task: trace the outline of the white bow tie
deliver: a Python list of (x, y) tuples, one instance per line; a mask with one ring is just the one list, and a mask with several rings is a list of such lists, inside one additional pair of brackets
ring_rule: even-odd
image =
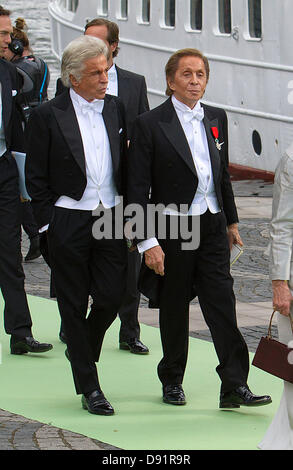
[(183, 116), (185, 121), (186, 122), (190, 122), (194, 119), (196, 119), (200, 121), (203, 120), (204, 116), (204, 109), (201, 107), (188, 111), (184, 112)]
[(83, 103), (81, 107), (83, 114), (87, 114), (90, 110), (91, 111), (99, 113), (102, 113), (104, 105), (104, 100), (94, 100), (93, 102)]

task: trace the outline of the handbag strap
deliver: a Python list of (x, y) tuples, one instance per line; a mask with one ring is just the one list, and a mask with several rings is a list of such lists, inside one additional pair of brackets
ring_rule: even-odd
[[(274, 310), (271, 316), (268, 330), (268, 334), (267, 336), (270, 340), (272, 337), (271, 330), (273, 317), (276, 311), (277, 310)], [(290, 319), (292, 334), (293, 332), (293, 321), (290, 313), (289, 315), (289, 319)]]

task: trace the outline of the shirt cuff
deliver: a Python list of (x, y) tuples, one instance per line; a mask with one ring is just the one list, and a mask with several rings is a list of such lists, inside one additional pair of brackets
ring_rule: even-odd
[(49, 225), (50, 224), (48, 224), (44, 226), (39, 229), (39, 233), (43, 233), (44, 232), (48, 229)]
[(151, 237), (153, 238), (150, 238), (141, 242), (137, 243), (137, 248), (139, 253), (142, 253), (149, 249), (159, 245), (158, 241), (155, 237)]

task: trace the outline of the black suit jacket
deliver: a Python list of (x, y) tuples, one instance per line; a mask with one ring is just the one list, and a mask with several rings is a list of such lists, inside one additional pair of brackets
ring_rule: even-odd
[(130, 139), (134, 122), (137, 116), (145, 112), (149, 111), (149, 105), (147, 95), (147, 90), (145, 78), (144, 76), (122, 69), (116, 65), (118, 81), (118, 95), (121, 99), (125, 107), (126, 113), (127, 134), (129, 139)]
[[(130, 139), (133, 125), (135, 118), (140, 114), (149, 111), (149, 105), (147, 95), (147, 91), (146, 82), (144, 76), (122, 69), (116, 65), (118, 84), (118, 95), (122, 102), (125, 108), (126, 114), (127, 138)], [(66, 88), (59, 77), (56, 84), (56, 92), (55, 96), (57, 96), (63, 92)]]
[[(85, 158), (81, 135), (73, 105), (68, 90), (52, 100), (43, 104), (39, 107), (34, 109), (29, 120), (26, 132), (27, 138), (26, 177), (27, 188), (31, 197), (35, 217), (39, 227), (50, 223), (55, 202), (62, 194), (80, 201), (87, 184)], [(102, 112), (109, 139), (113, 166), (114, 178), (119, 195), (123, 195), (125, 191), (125, 172), (126, 130), (124, 108), (119, 99), (108, 95), (105, 99), (105, 104)]]
[[(156, 236), (156, 226), (149, 227), (150, 220), (146, 217), (148, 204), (151, 203), (156, 205), (161, 203), (165, 206), (175, 203), (180, 210), (180, 204), (184, 204), (189, 208), (192, 202), (198, 186), (198, 179), (196, 170), (187, 140), (171, 100), (167, 99), (163, 104), (149, 112), (138, 117), (134, 124), (128, 159), (128, 204), (139, 204), (144, 210), (144, 238), (148, 237), (148, 228)], [(238, 219), (230, 177), (228, 170), (228, 141), (227, 118), (225, 111), (219, 108), (203, 105), (205, 114), (203, 122), (205, 127), (210, 155), (213, 176), (216, 194), (220, 207), (225, 213), (228, 225), (239, 221)], [(150, 299), (150, 307), (154, 308), (159, 306), (160, 291), (162, 278), (143, 263), (139, 281), (139, 290)], [(219, 152), (212, 131), (212, 127), (217, 127), (219, 134), (219, 142), (223, 144)], [(192, 289), (191, 298), (196, 297), (196, 291)]]
[[(170, 204), (185, 205), (189, 208), (192, 202), (198, 186), (198, 177), (189, 146), (183, 130), (171, 100), (170, 98), (161, 105), (147, 113), (137, 117), (133, 130), (128, 161), (128, 203), (136, 203), (141, 205), (146, 213), (147, 203), (157, 204), (161, 203), (166, 206)], [(227, 119), (225, 111), (219, 108), (203, 105), (205, 113), (204, 121), (210, 155), (215, 189), (219, 204), (226, 216), (228, 225), (238, 221), (238, 219), (230, 177), (228, 170), (228, 140)], [(217, 127), (219, 132), (219, 143), (224, 142), (220, 151), (217, 149), (215, 139), (212, 133), (211, 127)], [(151, 199), (148, 198), (151, 190)]]
[(1, 58), (0, 59), (0, 79), (2, 91), (1, 93), (2, 105), (2, 113), (7, 150), (23, 151), (24, 147), (24, 138), (21, 125), (21, 117), (16, 105), (16, 95), (12, 96), (13, 91), (18, 94), (20, 90), (20, 78), (15, 67), (10, 63)]

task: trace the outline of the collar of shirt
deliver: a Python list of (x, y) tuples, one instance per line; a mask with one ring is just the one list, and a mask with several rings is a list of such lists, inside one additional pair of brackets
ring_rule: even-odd
[(197, 119), (187, 120), (185, 118), (186, 113), (191, 113), (195, 110), (199, 110), (201, 106), (199, 101), (192, 110), (189, 107), (172, 96), (172, 101), (177, 115), (182, 127), (190, 149), (193, 158), (199, 181), (199, 189), (203, 188), (206, 189), (209, 183), (211, 173), (209, 152), (206, 135), (203, 123), (202, 121)]
[(108, 71), (108, 81), (107, 94), (118, 96), (118, 79), (117, 70), (115, 66), (115, 64), (114, 63)]
[(199, 110), (201, 107), (201, 103), (202, 102), (198, 101), (193, 109), (192, 109), (182, 102), (177, 99), (173, 94), (171, 98), (175, 110), (181, 113), (190, 113), (195, 110)]
[(109, 70), (108, 71), (108, 77), (109, 81), (112, 80), (110, 81), (116, 80), (117, 76), (117, 72), (114, 62), (113, 64)]
[(82, 112), (82, 108), (85, 106), (90, 106), (90, 105), (98, 102), (103, 110), (104, 100), (95, 99), (91, 102), (89, 102), (86, 100), (80, 95), (73, 90), (73, 88), (70, 88), (70, 96), (75, 106), (76, 105), (78, 109), (78, 110)]

